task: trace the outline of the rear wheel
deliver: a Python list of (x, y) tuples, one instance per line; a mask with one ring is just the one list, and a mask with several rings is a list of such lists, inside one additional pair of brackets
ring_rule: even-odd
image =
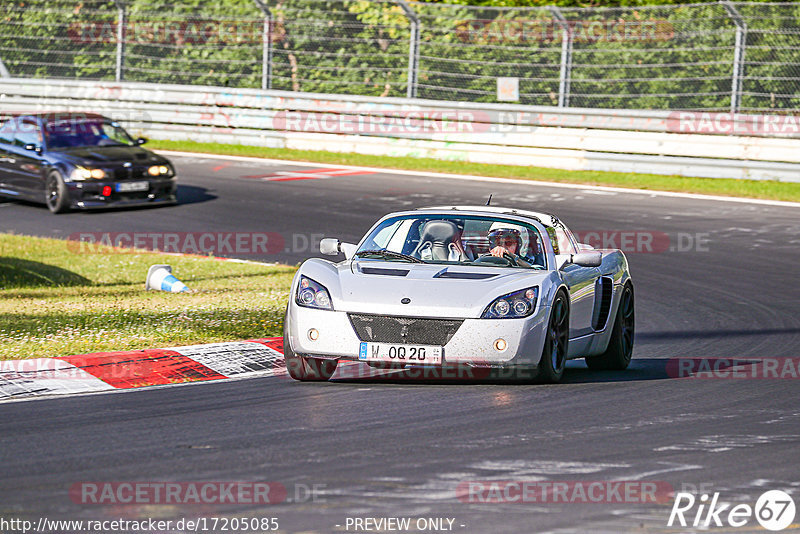
[(539, 363), (538, 379), (543, 382), (550, 383), (559, 382), (563, 376), (567, 355), (569, 336), (569, 307), (567, 298), (563, 292), (559, 291), (556, 296), (551, 307), (551, 313), (546, 335), (542, 356)]
[(301, 381), (327, 381), (333, 374), (337, 367), (338, 361), (309, 357), (298, 355), (292, 350), (288, 334), (288, 324), (289, 318), (288, 309), (284, 319), (284, 327), (283, 350), (288, 373), (293, 379)]
[(586, 358), (587, 366), (593, 370), (623, 370), (627, 368), (632, 357), (635, 327), (635, 312), (633, 286), (628, 282), (623, 288), (608, 347), (605, 352), (600, 355)]
[(69, 197), (67, 188), (61, 176), (57, 171), (52, 171), (47, 177), (45, 185), (45, 201), (48, 208), (53, 214), (63, 213), (69, 209)]

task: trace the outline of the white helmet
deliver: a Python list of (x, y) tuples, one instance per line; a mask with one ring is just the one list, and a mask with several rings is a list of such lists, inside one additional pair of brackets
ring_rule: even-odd
[(529, 244), (529, 237), (528, 230), (523, 226), (505, 222), (500, 221), (492, 223), (487, 234), (491, 249), (495, 247), (497, 241), (500, 237), (513, 236), (517, 242), (517, 255), (524, 256), (523, 252), (527, 253)]

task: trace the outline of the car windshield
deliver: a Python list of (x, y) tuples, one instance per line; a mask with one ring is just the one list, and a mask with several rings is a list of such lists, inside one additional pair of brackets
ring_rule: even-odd
[(47, 123), (45, 129), (45, 137), (48, 149), (61, 149), (81, 147), (128, 146), (133, 146), (135, 143), (128, 133), (116, 122), (104, 120), (87, 120), (66, 120)]
[(547, 264), (540, 232), (533, 226), (523, 223), (490, 216), (462, 216), (433, 214), (391, 217), (378, 225), (365, 239), (356, 253), (356, 257), (363, 259), (377, 259), (385, 261), (444, 264), (493, 266), (515, 268), (545, 269)]

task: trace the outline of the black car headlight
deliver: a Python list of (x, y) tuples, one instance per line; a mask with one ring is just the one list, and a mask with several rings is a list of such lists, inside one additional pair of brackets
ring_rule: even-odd
[(538, 286), (533, 287), (521, 290), (502, 296), (494, 300), (484, 311), (480, 318), (489, 319), (523, 318), (532, 314), (536, 306), (539, 290)]
[(102, 179), (108, 177), (107, 173), (103, 169), (95, 168), (86, 168), (81, 166), (77, 166), (71, 173), (69, 178), (73, 181), (82, 181), (92, 179)]
[(149, 167), (147, 171), (148, 175), (153, 177), (164, 176), (172, 174), (172, 170), (169, 165), (164, 164), (159, 165), (154, 165)]
[(327, 288), (315, 281), (305, 276), (301, 276), (298, 286), (295, 298), (296, 303), (300, 306), (319, 309), (333, 310), (331, 299)]

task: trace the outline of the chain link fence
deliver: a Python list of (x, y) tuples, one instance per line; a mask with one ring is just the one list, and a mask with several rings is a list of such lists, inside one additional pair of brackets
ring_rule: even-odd
[(108, 80), (259, 88), (311, 92), (485, 102), (506, 102), (565, 107), (791, 112), (800, 110), (800, 3), (725, 2), (663, 6), (608, 8), (502, 8), (384, 0), (220, 0), (211, 3), (194, 0), (7, 0), (0, 18), (0, 76)]

